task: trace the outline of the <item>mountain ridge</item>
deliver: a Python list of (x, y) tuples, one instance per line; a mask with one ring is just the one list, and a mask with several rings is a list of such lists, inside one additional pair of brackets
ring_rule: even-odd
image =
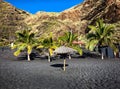
[[(37, 32), (36, 36), (37, 35), (39, 37), (47, 37), (50, 32), (54, 32), (53, 33), (54, 38), (56, 38), (56, 34), (58, 36), (62, 35), (65, 31), (70, 31), (71, 29), (74, 33), (78, 33), (79, 31), (79, 35), (81, 34), (85, 34), (88, 30), (87, 26), (90, 24), (95, 24), (95, 21), (99, 18), (105, 19), (104, 20), (104, 22), (108, 24), (114, 24), (117, 26), (116, 31), (118, 31), (117, 33), (119, 40), (120, 34), (119, 28), (120, 18), (120, 1), (118, 0), (85, 0), (83, 3), (76, 5), (72, 7), (71, 8), (59, 13), (51, 12), (46, 12), (40, 11), (35, 14), (31, 14), (27, 12), (16, 8), (10, 4), (6, 2), (2, 1), (0, 3), (0, 11), (1, 12), (0, 17), (3, 19), (1, 20), (0, 21), (0, 30), (1, 28), (0, 33), (1, 33), (5, 34), (3, 28), (5, 29), (3, 26), (3, 24), (8, 27), (10, 33), (11, 31), (12, 35), (7, 38), (6, 36), (6, 39), (10, 38), (8, 39), (14, 38), (15, 31), (22, 29), (23, 29), (28, 26), (29, 27), (31, 27), (33, 32)], [(10, 27), (12, 26), (14, 30), (10, 30)], [(6, 5), (6, 8), (2, 8), (5, 6)], [(4, 37), (5, 36), (1, 37), (4, 38)], [(5, 5), (3, 5), (4, 3)], [(4, 22), (5, 21), (7, 22)]]

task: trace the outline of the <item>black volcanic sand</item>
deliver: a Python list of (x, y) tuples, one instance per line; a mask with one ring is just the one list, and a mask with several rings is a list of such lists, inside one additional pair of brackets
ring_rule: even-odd
[(1, 51), (0, 49), (0, 89), (120, 89), (120, 60), (118, 59), (109, 59), (103, 60), (99, 59), (87, 58), (83, 58), (67, 60), (66, 66), (66, 70), (65, 73), (62, 69), (63, 64), (63, 60), (61, 59), (52, 61), (51, 63), (47, 62), (47, 60), (40, 60), (39, 58), (30, 62), (29, 62), (25, 60), (18, 60), (16, 56), (15, 58), (12, 54), (12, 51), (9, 50), (5, 51)]

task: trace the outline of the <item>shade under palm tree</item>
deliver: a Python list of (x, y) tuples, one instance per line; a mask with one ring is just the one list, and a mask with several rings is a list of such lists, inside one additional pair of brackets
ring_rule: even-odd
[(75, 52), (76, 50), (69, 47), (63, 46), (58, 47), (60, 48), (55, 49), (54, 53), (57, 54), (64, 54), (72, 52)]

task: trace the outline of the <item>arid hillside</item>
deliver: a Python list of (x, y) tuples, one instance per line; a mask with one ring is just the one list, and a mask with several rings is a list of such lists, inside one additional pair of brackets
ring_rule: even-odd
[[(104, 22), (108, 24), (115, 24), (116, 26), (116, 35), (114, 36), (118, 36), (118, 39), (120, 39), (120, 1), (118, 0), (85, 0), (84, 2), (78, 5), (71, 7), (71, 8), (59, 13), (51, 12), (42, 12), (40, 11), (35, 14), (29, 14), (29, 13), (22, 10), (20, 10), (16, 8), (10, 4), (6, 2), (2, 1), (0, 3), (0, 33), (2, 33), (1, 37), (4, 38), (8, 39), (14, 38), (14, 35), (15, 31), (22, 29), (27, 26), (32, 28), (32, 31), (36, 32), (37, 37), (49, 36), (47, 35), (51, 32), (52, 32), (54, 37), (59, 36), (62, 34), (63, 34), (63, 32), (72, 30), (74, 33), (85, 34), (88, 30), (87, 26), (90, 24), (94, 24), (97, 19), (100, 18), (104, 19)], [(9, 36), (6, 34), (10, 33)]]
[(87, 26), (90, 24), (94, 24), (97, 19), (100, 18), (104, 19), (105, 23), (111, 24), (115, 24), (117, 28), (116, 29), (117, 32), (115, 33), (118, 35), (120, 35), (119, 27), (120, 15), (120, 1), (118, 0), (85, 0), (84, 2), (69, 9), (59, 13), (41, 12), (39, 12), (34, 15), (32, 15), (26, 19), (26, 22), (30, 25), (32, 26), (35, 31), (39, 32), (39, 36), (40, 35), (48, 34), (49, 32), (53, 32), (54, 34), (55, 35), (59, 33), (61, 34), (62, 33), (67, 30), (73, 30), (73, 32), (79, 32), (79, 34), (85, 34), (87, 31)]
[(16, 31), (21, 29), (27, 26), (27, 25), (24, 21), (25, 18), (29, 16), (29, 13), (26, 12), (22, 10), (20, 10), (16, 8), (10, 4), (6, 2), (2, 1), (0, 1), (0, 35), (1, 33), (0, 37), (0, 41), (7, 39), (11, 40), (11, 42), (14, 38), (14, 35)]

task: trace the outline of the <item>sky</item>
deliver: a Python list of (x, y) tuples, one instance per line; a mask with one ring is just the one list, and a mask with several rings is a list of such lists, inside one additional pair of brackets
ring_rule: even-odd
[(10, 3), (17, 8), (24, 10), (30, 13), (34, 14), (39, 11), (54, 12), (60, 12), (72, 7), (73, 6), (74, 6), (83, 2), (85, 0), (5, 0), (5, 1)]

